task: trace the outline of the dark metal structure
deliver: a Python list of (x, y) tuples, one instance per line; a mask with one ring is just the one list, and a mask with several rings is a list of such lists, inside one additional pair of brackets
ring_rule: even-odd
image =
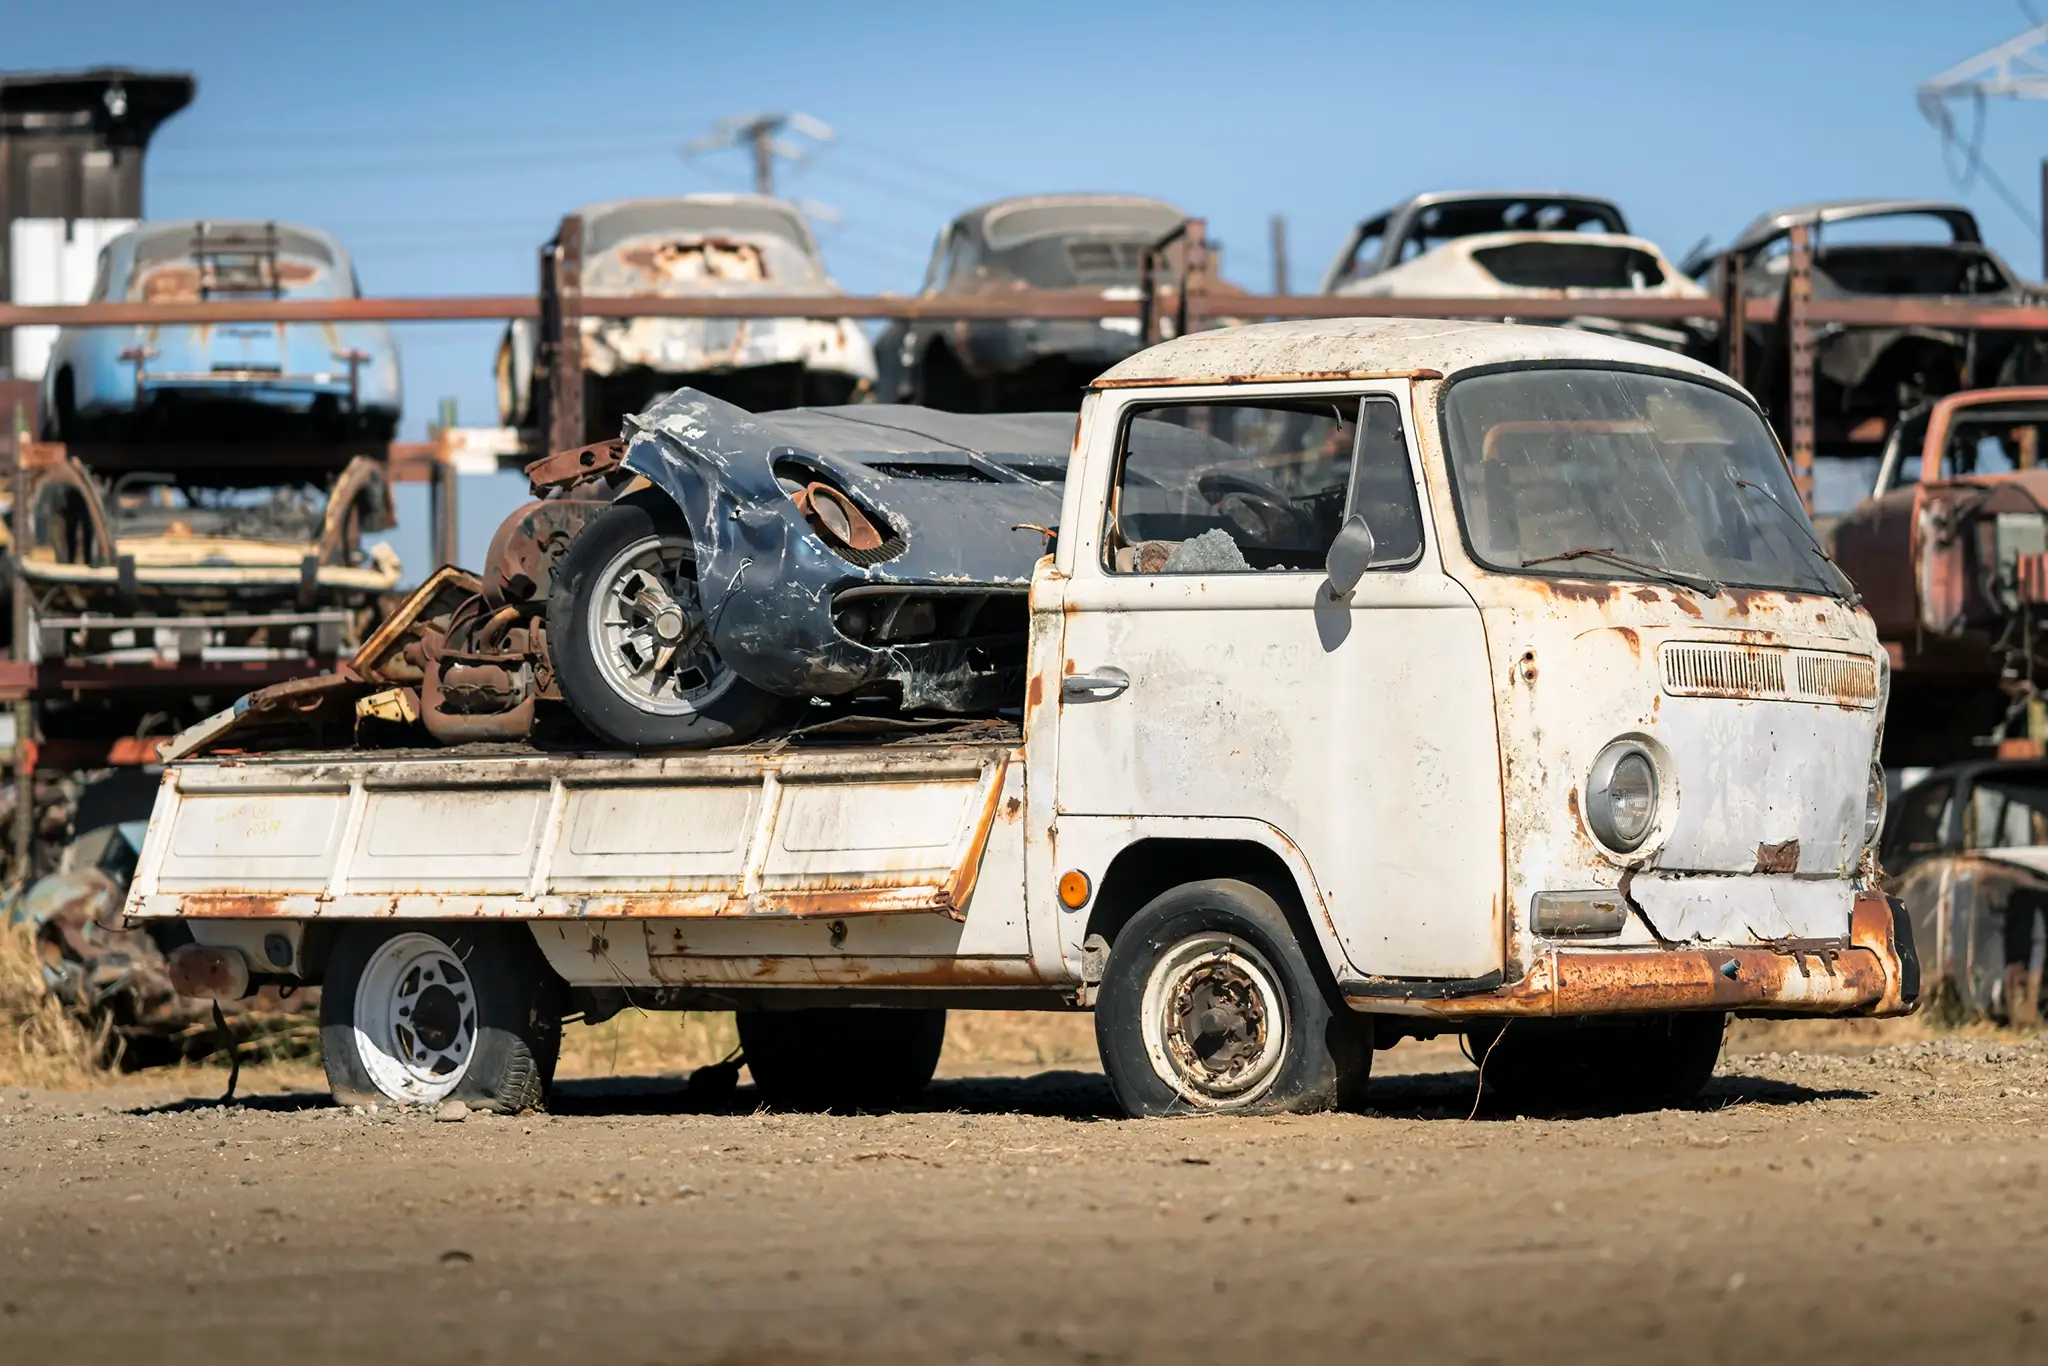
[[(9, 243), (11, 223), (23, 218), (120, 219), (142, 217), (142, 167), (148, 143), (160, 124), (191, 101), (197, 85), (191, 75), (102, 68), (72, 72), (0, 74), (0, 301), (13, 298)], [(13, 362), (11, 332), (0, 328), (0, 375), (11, 374)]]

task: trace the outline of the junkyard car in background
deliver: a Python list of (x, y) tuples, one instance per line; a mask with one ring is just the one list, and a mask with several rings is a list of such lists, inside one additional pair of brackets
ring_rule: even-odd
[(1618, 322), (1597, 317), (1598, 300), (1609, 298), (1698, 298), (1705, 292), (1673, 266), (1654, 242), (1630, 235), (1620, 207), (1603, 199), (1561, 192), (1435, 192), (1412, 198), (1359, 224), (1327, 272), (1321, 288), (1325, 295), (1373, 297), (1585, 298), (1590, 315), (1571, 324), (1585, 330), (1608, 332), (1680, 351), (1690, 344), (1691, 334), (1678, 323)]
[(299, 663), (324, 668), (374, 625), (377, 596), (396, 587), (401, 569), (394, 553), (381, 544), (365, 549), (361, 538), (396, 523), (384, 458), (316, 448), (296, 450), (287, 462), (147, 465), (148, 448), (121, 451), (122, 461), (90, 467), (60, 447), (30, 446), (28, 539), (18, 554), (21, 582), (31, 596), (30, 658), (104, 664)]
[[(2018, 739), (2045, 724), (2020, 704), (2030, 686), (2048, 682), (2048, 674), (2036, 660), (2037, 621), (2048, 606), (2048, 470), (2039, 462), (2048, 425), (2048, 388), (2015, 387), (1955, 393), (1911, 409), (1895, 424), (1878, 462), (1871, 494), (1826, 530), (1834, 558), (1857, 585), (1895, 665), (1886, 734), (1889, 765), (1941, 763), (1990, 732)], [(2018, 688), (2009, 697), (2000, 680)]]
[[(580, 322), (588, 440), (597, 441), (617, 434), (620, 420), (677, 387), (691, 386), (751, 409), (840, 404), (866, 397), (875, 380), (875, 359), (866, 335), (853, 320), (793, 318), (585, 318)], [(741, 193), (613, 201), (583, 207), (582, 293), (587, 296), (741, 297), (766, 294), (831, 296), (842, 292), (827, 274), (817, 245), (800, 211), (785, 201)], [(496, 357), (500, 420), (515, 427), (531, 423), (537, 330), (530, 320), (510, 325)]]
[[(69, 328), (60, 333), (47, 365), (42, 402), (46, 435), (66, 442), (287, 440), (387, 442), (394, 435), (400, 412), (399, 356), (390, 329), (382, 323), (307, 322), (187, 324)], [(357, 278), (347, 252), (335, 238), (313, 227), (255, 221), (169, 221), (144, 224), (112, 240), (102, 252), (90, 300), (174, 303), (226, 300), (315, 300), (359, 297)]]
[(1933, 1007), (2030, 1025), (2040, 1020), (2044, 926), (2048, 928), (2048, 762), (1986, 760), (1937, 768), (1894, 800), (1880, 856), (1890, 889), (1909, 909), (1927, 997)]
[[(923, 296), (989, 296), (1034, 289), (1101, 289), (1107, 297), (1137, 298), (1143, 254), (1186, 218), (1180, 209), (1163, 201), (1120, 195), (1035, 195), (1001, 200), (969, 210), (951, 221), (937, 239), (921, 290)], [(1135, 318), (1092, 320), (1041, 319), (895, 322), (877, 340), (881, 399), (967, 412), (1075, 409), (1089, 380), (1139, 347)]]
[[(1797, 205), (1758, 216), (1727, 249), (1744, 256), (1742, 293), (1750, 299), (1781, 299), (1789, 270), (1789, 233), (1803, 224), (1811, 231), (1812, 299), (1907, 298), (2016, 305), (2034, 302), (2037, 294), (1986, 244), (1972, 211), (1958, 204), (1911, 199), (1860, 199)], [(1831, 324), (1815, 329), (1816, 449), (1823, 454), (1866, 454), (1880, 443), (1900, 413), (1956, 390), (2041, 382), (2048, 374), (2040, 341), (2027, 333), (1965, 333), (1934, 327), (1855, 327)], [(1789, 412), (1789, 371), (1777, 331), (1767, 323), (1750, 324), (1743, 379), (1773, 412)], [(1686, 264), (1703, 284), (1718, 290), (1718, 254), (1696, 256)]]

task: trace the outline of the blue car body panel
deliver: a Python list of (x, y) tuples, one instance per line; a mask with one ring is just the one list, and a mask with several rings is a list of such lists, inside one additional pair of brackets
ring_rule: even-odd
[[(100, 438), (273, 436), (298, 418), (296, 437), (390, 440), (400, 413), (401, 391), (397, 347), (389, 327), (380, 323), (307, 322), (68, 328), (58, 336), (45, 376), (43, 401), (54, 436), (73, 442)], [(96, 300), (345, 299), (359, 295), (352, 265), (342, 244), (318, 229), (282, 224), (174, 222), (146, 223), (116, 238), (104, 249), (92, 297)]]

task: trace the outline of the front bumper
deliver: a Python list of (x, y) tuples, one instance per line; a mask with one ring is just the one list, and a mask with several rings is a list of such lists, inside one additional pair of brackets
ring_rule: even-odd
[(1919, 968), (1904, 904), (1871, 891), (1857, 894), (1846, 939), (1790, 939), (1740, 946), (1705, 945), (1680, 949), (1577, 949), (1547, 945), (1519, 980), (1450, 994), (1440, 985), (1419, 983), (1406, 994), (1381, 981), (1347, 989), (1356, 1008), (1453, 1019), (1717, 1011), (1756, 1016), (1897, 1016), (1913, 1012), (1920, 998)]

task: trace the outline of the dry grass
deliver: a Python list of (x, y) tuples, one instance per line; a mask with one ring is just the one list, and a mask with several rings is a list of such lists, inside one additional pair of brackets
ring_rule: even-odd
[(726, 1057), (737, 1045), (737, 1035), (731, 1014), (707, 1012), (649, 1012), (631, 1008), (594, 1027), (576, 1023), (564, 1026), (557, 1074), (565, 1078), (657, 1075), (687, 1072)]
[(93, 1037), (46, 992), (33, 938), (20, 926), (0, 923), (0, 1085), (56, 1089), (77, 1089), (103, 1082), (110, 1073), (98, 1064), (103, 1042)]
[[(558, 1075), (569, 1078), (584, 1077), (679, 1074), (725, 1058), (738, 1044), (732, 1015), (704, 1012), (648, 1012), (628, 1010), (597, 1026), (565, 1026)], [(950, 1014), (942, 1071), (980, 1071), (1003, 1066), (1092, 1065), (1096, 1056), (1091, 1015), (1050, 1012), (955, 1011)]]

